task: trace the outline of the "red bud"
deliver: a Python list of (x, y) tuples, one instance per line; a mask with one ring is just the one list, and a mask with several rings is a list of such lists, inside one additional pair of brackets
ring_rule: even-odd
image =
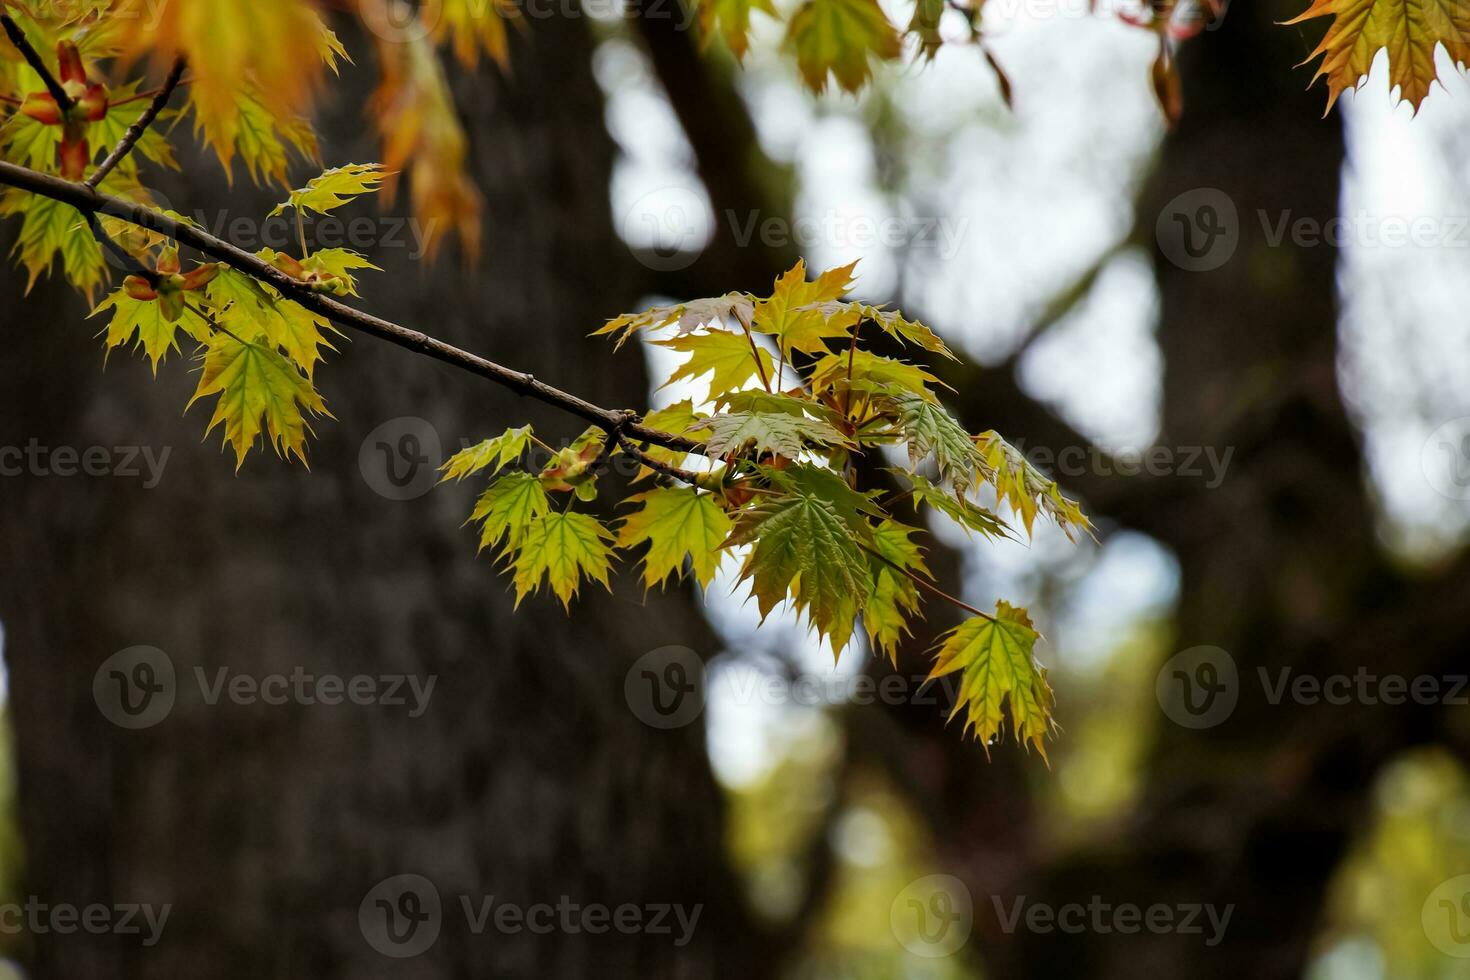
[(60, 109), (53, 97), (47, 92), (29, 94), (23, 103), (20, 111), (27, 116), (47, 125), (59, 125), (62, 120)]

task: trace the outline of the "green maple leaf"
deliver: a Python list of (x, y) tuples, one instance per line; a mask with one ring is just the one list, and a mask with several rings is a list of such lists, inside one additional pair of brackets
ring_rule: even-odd
[(763, 620), (788, 595), (799, 613), (806, 613), (820, 635), (828, 636), (839, 655), (850, 639), (856, 614), (866, 602), (871, 586), (867, 556), (862, 546), (873, 534), (862, 514), (877, 512), (869, 498), (850, 489), (835, 473), (814, 467), (797, 467), (790, 470), (762, 470), (783, 494), (763, 500), (740, 514), (727, 545), (753, 545), (741, 572), (741, 581), (750, 581)]
[(917, 468), (922, 460), (932, 454), (936, 461), (941, 479), (950, 480), (957, 494), (962, 497), (973, 483), (976, 467), (980, 462), (979, 453), (967, 432), (941, 405), (912, 393), (901, 393), (894, 400), (898, 413), (898, 426), (907, 442), (911, 467)]
[(498, 547), (504, 540), (511, 549), (519, 547), (530, 525), (549, 511), (550, 503), (548, 495), (535, 475), (522, 471), (515, 471), (504, 475), (491, 483), (478, 500), (468, 523), (478, 521), (482, 523), (480, 550), (490, 547)]
[(915, 582), (898, 569), (933, 578), (922, 559), (922, 549), (911, 538), (918, 530), (891, 520), (886, 520), (874, 527), (872, 549), (878, 554), (869, 556), (873, 588), (863, 609), (863, 623), (871, 643), (897, 666), (897, 647), (903, 636), (907, 634), (909, 617), (920, 614), (922, 605)]
[(168, 319), (160, 302), (133, 299), (121, 288), (111, 294), (96, 307), (90, 316), (94, 317), (110, 311), (112, 315), (107, 331), (106, 347), (110, 350), (136, 341), (136, 346), (141, 347), (150, 360), (155, 376), (158, 366), (171, 351), (178, 351), (177, 332), (181, 329), (200, 343), (206, 343), (209, 339), (211, 331), (207, 322), (194, 310), (186, 308), (183, 315), (174, 322)]
[(999, 736), (1007, 715), (1018, 740), (1035, 747), (1046, 758), (1044, 740), (1054, 727), (1052, 712), (1055, 697), (1047, 681), (1047, 672), (1035, 661), (1033, 649), (1039, 636), (1025, 611), (1000, 601), (994, 618), (974, 617), (945, 635), (935, 653), (936, 662), (929, 676), (930, 680), (961, 672), (961, 687), (951, 718), (964, 711), (966, 732), (973, 731), (987, 748)]
[(219, 395), (215, 411), (206, 432), (223, 425), (226, 442), (235, 449), (238, 469), (262, 432), (280, 455), (288, 459), (293, 455), (305, 463), (305, 440), (310, 431), (305, 415), (332, 417), (320, 395), (301, 371), (271, 346), (240, 341), (220, 331), (211, 337), (204, 356), (204, 369), (196, 392), (188, 405), (210, 396)]
[(771, 0), (699, 0), (697, 6), (705, 45), (715, 35), (721, 35), (733, 54), (741, 61), (748, 50), (751, 14), (758, 10), (775, 18), (777, 13)]
[(898, 59), (902, 49), (900, 36), (875, 0), (806, 0), (791, 18), (785, 43), (795, 54), (800, 72), (808, 87), (818, 94), (825, 90), (829, 72), (836, 77), (839, 86), (849, 92), (857, 92), (871, 76), (870, 56), (883, 60)]
[(858, 349), (829, 354), (819, 360), (812, 369), (811, 382), (814, 392), (832, 391), (842, 394), (847, 392), (892, 394), (896, 390), (906, 391), (929, 400), (935, 400), (928, 386), (939, 382), (935, 376), (915, 365)]
[(663, 387), (684, 380), (696, 381), (709, 374), (710, 398), (715, 399), (741, 388), (759, 374), (768, 379), (774, 375), (772, 358), (765, 350), (758, 350), (759, 367), (749, 339), (741, 333), (717, 330), (705, 333), (696, 333), (656, 342), (661, 346), (680, 353), (687, 353), (692, 356), (677, 368)]
[(707, 453), (712, 456), (738, 455), (750, 450), (757, 456), (769, 453), (793, 459), (798, 459), (808, 442), (820, 447), (853, 446), (848, 438), (826, 421), (792, 414), (737, 412), (718, 415), (699, 421), (689, 429), (689, 434), (705, 438)]
[(579, 593), (580, 583), (584, 577), (608, 587), (613, 536), (599, 521), (587, 514), (551, 511), (530, 522), (511, 560), (516, 591), (516, 607), (529, 594), (539, 590), (544, 580), (566, 609), (570, 600)]
[(208, 286), (206, 294), (209, 304), (215, 309), (222, 324), (243, 341), (264, 342), (279, 348), (310, 378), (314, 376), (314, 368), (322, 359), (321, 349), (336, 350), (327, 339), (328, 333), (340, 333), (329, 321), (291, 300), (286, 299), (275, 290), (233, 269), (224, 268)]
[(993, 485), (1001, 499), (1005, 500), (1021, 518), (1028, 534), (1032, 533), (1036, 515), (1041, 514), (1050, 517), (1072, 540), (1077, 529), (1091, 535), (1091, 524), (1077, 503), (1062, 494), (1058, 485), (1030, 463), (1021, 451), (1008, 443), (992, 430), (973, 438), (979, 454), (978, 471), (981, 478)]
[(509, 428), (502, 434), (456, 453), (441, 468), (443, 475), (440, 481), (461, 480), (488, 468), (494, 473), (517, 461), (529, 446), (532, 440), (532, 427), (528, 425), (518, 428)]
[(376, 192), (387, 175), (383, 166), (375, 164), (351, 164), (327, 170), (309, 182), (305, 187), (291, 191), (287, 201), (280, 204), (270, 213), (271, 217), (278, 216), (288, 208), (327, 214), (363, 195)]
[(959, 360), (937, 335), (923, 323), (905, 318), (899, 311), (887, 310), (881, 305), (874, 306), (857, 302), (823, 302), (810, 307), (831, 318), (838, 318), (850, 322), (861, 321), (874, 324), (889, 335), (902, 342), (914, 345), (952, 360)]
[(893, 470), (911, 483), (910, 491), (917, 505), (922, 503), (944, 514), (968, 532), (977, 532), (988, 537), (1011, 537), (1006, 524), (992, 512), (971, 502), (967, 497), (958, 497), (931, 482), (921, 475), (903, 471)]
[(731, 521), (712, 494), (698, 492), (692, 488), (660, 488), (629, 498), (629, 502), (642, 504), (641, 510), (625, 518), (619, 530), (618, 545), (623, 548), (631, 548), (646, 542), (650, 545), (644, 559), (644, 580), (647, 588), (662, 583), (681, 569), (687, 555), (697, 580), (705, 587), (713, 580), (722, 556), (721, 548), (731, 531)]

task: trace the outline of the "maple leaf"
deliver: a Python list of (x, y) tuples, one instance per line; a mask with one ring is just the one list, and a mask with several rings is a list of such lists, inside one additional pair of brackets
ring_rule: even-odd
[(383, 166), (375, 164), (351, 164), (327, 170), (309, 182), (305, 187), (291, 191), (287, 201), (276, 206), (270, 213), (271, 217), (278, 216), (288, 208), (327, 214), (360, 196), (377, 192), (386, 176)]
[(716, 35), (722, 36), (725, 42), (738, 61), (742, 61), (749, 48), (751, 14), (758, 10), (774, 18), (778, 16), (771, 0), (699, 0), (697, 7), (705, 46)]
[(522, 471), (513, 471), (494, 480), (478, 499), (468, 523), (482, 521), (480, 549), (499, 546), (504, 540), (511, 549), (518, 547), (531, 524), (550, 510), (550, 498), (535, 475)]
[(618, 546), (631, 549), (647, 541), (649, 546), (644, 558), (643, 578), (647, 588), (664, 583), (669, 576), (680, 571), (687, 556), (696, 579), (706, 588), (712, 581), (722, 558), (721, 547), (730, 534), (732, 521), (712, 494), (699, 492), (692, 488), (660, 488), (629, 498), (629, 502), (642, 504), (641, 510), (625, 518), (619, 529)]
[(509, 56), (505, 21), (518, 14), (514, 0), (440, 0), (432, 38), (438, 44), (450, 39), (456, 55), (466, 67), (476, 67), (482, 49), (504, 68), (509, 65)]
[(785, 43), (795, 54), (801, 75), (809, 88), (818, 93), (825, 91), (829, 72), (836, 77), (839, 86), (849, 92), (856, 93), (871, 76), (869, 55), (884, 60), (894, 60), (900, 55), (902, 47), (900, 36), (875, 0), (806, 0), (791, 18)]
[[(655, 342), (660, 346), (692, 356), (675, 370), (663, 387), (685, 379), (696, 381), (709, 374), (709, 397), (715, 399), (743, 387), (757, 374), (768, 379), (774, 375), (774, 365), (769, 353), (762, 349), (753, 350), (750, 341), (742, 334), (726, 331), (713, 331), (705, 333), (696, 333)], [(760, 359), (757, 367), (757, 353)]]
[(903, 636), (908, 633), (908, 621), (912, 616), (921, 614), (921, 602), (917, 587), (911, 578), (901, 570), (933, 578), (923, 561), (921, 548), (911, 538), (918, 530), (889, 519), (882, 522), (873, 529), (872, 550), (878, 554), (869, 556), (872, 590), (863, 609), (863, 623), (871, 643), (897, 667), (897, 647)]
[(193, 309), (185, 309), (181, 317), (169, 319), (163, 303), (132, 298), (123, 288), (119, 288), (96, 306), (90, 316), (95, 317), (109, 311), (113, 314), (108, 326), (106, 345), (109, 350), (126, 345), (136, 339), (136, 346), (141, 347), (150, 360), (155, 377), (159, 365), (171, 351), (178, 351), (177, 332), (181, 329), (200, 343), (207, 343), (211, 333), (208, 323)]
[(1463, 69), (1470, 60), (1470, 7), (1461, 0), (1314, 0), (1310, 8), (1287, 24), (1292, 25), (1327, 16), (1335, 17), (1320, 45), (1307, 60), (1323, 56), (1314, 79), (1326, 77), (1329, 93), (1328, 111), (1343, 92), (1364, 82), (1379, 51), (1387, 50), (1391, 86), (1418, 111), (1437, 77), (1436, 50), (1442, 45), (1453, 63)]
[(339, 332), (325, 318), (280, 295), (276, 290), (232, 269), (225, 268), (208, 286), (207, 297), (225, 327), (247, 342), (264, 341), (279, 348), (312, 379), (316, 364), (322, 360), (321, 348), (334, 349), (327, 339), (327, 334)]
[(638, 332), (656, 330), (678, 322), (680, 335), (688, 334), (703, 326), (726, 325), (732, 328), (742, 326), (748, 329), (751, 325), (754, 307), (753, 301), (748, 294), (732, 292), (719, 297), (704, 298), (670, 306), (656, 306), (639, 313), (625, 314), (610, 320), (590, 336), (596, 336), (619, 333), (613, 350), (619, 350), (629, 338)]
[(11, 189), (0, 200), (0, 216), (22, 216), (22, 225), (13, 250), (28, 273), (27, 292), (31, 290), (42, 274), (49, 274), (59, 256), (65, 279), (89, 297), (93, 297), (107, 279), (108, 270), (99, 245), (86, 229), (85, 218), (71, 206), (48, 198)]
[(1044, 740), (1054, 727), (1052, 712), (1055, 697), (1047, 681), (1047, 672), (1034, 660), (1034, 646), (1039, 636), (1025, 611), (1000, 601), (994, 618), (976, 617), (968, 620), (944, 636), (935, 652), (936, 662), (928, 678), (934, 680), (960, 671), (962, 684), (950, 719), (965, 711), (965, 731), (972, 731), (987, 748), (999, 736), (1007, 715), (1018, 740), (1035, 747), (1046, 759)]
[(528, 425), (518, 428), (509, 428), (499, 436), (484, 441), (457, 453), (441, 466), (442, 476), (440, 482), (463, 479), (488, 468), (494, 473), (518, 461), (532, 441), (532, 427)]
[(932, 330), (921, 322), (907, 319), (899, 311), (886, 309), (881, 305), (876, 306), (855, 302), (823, 302), (815, 304), (810, 308), (819, 310), (829, 318), (838, 318), (850, 322), (864, 321), (872, 323), (894, 338), (957, 361), (957, 357)]
[(891, 471), (896, 473), (911, 483), (910, 492), (917, 504), (922, 503), (940, 512), (952, 520), (968, 533), (977, 532), (988, 537), (1011, 537), (1010, 532), (1004, 522), (992, 512), (975, 504), (966, 497), (959, 497), (935, 485), (921, 475), (902, 471)]
[(482, 197), (467, 172), (468, 138), (459, 119), (444, 71), (430, 38), (422, 37), (399, 40), (380, 38), (377, 47), (381, 81), (370, 102), (371, 113), (384, 140), (382, 164), (391, 174), (383, 184), (384, 204), (393, 203), (401, 173), (409, 179), (412, 208), (423, 226), (426, 257), (432, 260), (448, 233), (454, 231), (471, 261), (479, 254), (482, 234)]
[(1075, 529), (1091, 535), (1091, 524), (1077, 503), (1062, 494), (1057, 483), (1032, 466), (1021, 451), (1008, 443), (992, 430), (973, 438), (979, 455), (977, 470), (982, 479), (994, 486), (999, 496), (1021, 517), (1028, 534), (1032, 534), (1035, 517), (1040, 513), (1050, 517), (1073, 540)]
[(812, 367), (811, 382), (813, 391), (818, 393), (829, 390), (841, 392), (850, 388), (855, 392), (891, 394), (896, 390), (907, 391), (932, 402), (935, 398), (927, 385), (940, 383), (938, 378), (916, 365), (874, 354), (860, 348), (855, 350), (827, 354)]
[(320, 153), (315, 134), (309, 122), (302, 117), (286, 113), (278, 114), (262, 102), (256, 91), (246, 86), (239, 94), (237, 101), (239, 112), (237, 116), (220, 118), (196, 116), (195, 130), (202, 140), (215, 151), (229, 178), (233, 179), (233, 159), (238, 154), (252, 180), (258, 184), (270, 182), (286, 187), (290, 151), (294, 151), (301, 159), (320, 164)]
[(963, 496), (973, 482), (975, 470), (980, 461), (979, 453), (967, 432), (940, 404), (905, 391), (894, 399), (898, 412), (898, 426), (907, 442), (910, 464), (915, 469), (923, 459), (933, 453), (941, 479), (950, 479), (957, 495)]
[(305, 438), (311, 431), (305, 415), (332, 417), (320, 395), (301, 371), (271, 346), (237, 340), (222, 331), (211, 336), (204, 357), (204, 370), (189, 407), (204, 397), (219, 395), (215, 410), (206, 432), (223, 425), (226, 442), (237, 452), (237, 471), (260, 434), (264, 433), (279, 455), (288, 460), (293, 454), (305, 464)]
[(917, 0), (906, 33), (914, 35), (919, 41), (922, 53), (926, 62), (932, 62), (944, 42), (939, 29), (942, 17), (947, 8), (945, 0)]
[[(297, 0), (211, 0), (207, 4), (185, 0), (116, 0), (109, 22), (115, 25), (116, 40), (125, 60), (150, 55), (160, 64), (170, 64), (179, 56), (187, 58), (192, 78), (189, 94), (196, 121), (227, 170), (243, 126), (263, 133), (275, 128), (271, 119), (299, 116), (309, 106), (326, 73), (347, 56), (341, 44), (324, 23), (314, 4)], [(243, 117), (258, 106), (266, 115), (247, 122)], [(240, 98), (246, 89), (253, 91), (254, 99)]]
[(805, 260), (798, 260), (797, 264), (776, 280), (772, 295), (756, 304), (752, 328), (758, 332), (774, 335), (783, 354), (789, 360), (793, 351), (808, 353), (827, 353), (826, 338), (847, 336), (858, 317), (842, 315), (830, 318), (818, 304), (837, 300), (851, 288), (856, 262), (822, 273), (816, 280), (807, 282)]
[(585, 577), (610, 589), (608, 578), (612, 554), (610, 546), (614, 536), (597, 520), (587, 514), (551, 511), (530, 522), (511, 560), (517, 597), (516, 606), (528, 595), (538, 590), (544, 580), (566, 608), (579, 591), (581, 580)]
[(741, 455), (749, 448), (758, 456), (769, 453), (793, 459), (799, 458), (808, 441), (820, 447), (854, 446), (845, 436), (826, 421), (800, 415), (777, 413), (736, 412), (718, 415), (697, 422), (689, 431), (693, 435), (708, 429), (705, 449), (709, 456)]
[(840, 654), (850, 640), (856, 615), (867, 600), (871, 587), (867, 556), (859, 543), (871, 538), (871, 529), (862, 515), (874, 510), (870, 499), (852, 490), (833, 472), (809, 466), (782, 471), (764, 471), (783, 492), (741, 512), (726, 546), (753, 545), (741, 571), (741, 581), (750, 581), (763, 620), (788, 594), (799, 613), (806, 613), (819, 634), (830, 638), (835, 652)]

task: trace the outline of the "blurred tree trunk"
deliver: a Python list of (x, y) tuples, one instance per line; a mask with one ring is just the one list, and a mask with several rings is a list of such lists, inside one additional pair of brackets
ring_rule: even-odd
[[(614, 597), (590, 585), (569, 616), (547, 595), (527, 600), (514, 615), (507, 584), (461, 524), (473, 500), (469, 484), (402, 501), (385, 499), (381, 449), (365, 437), (386, 420), (419, 415), (436, 429), (445, 453), (531, 418), (550, 441), (573, 438), (581, 427), (475, 380), (370, 340), (346, 341), (317, 376), (338, 421), (319, 424), (310, 473), (257, 452), (237, 477), (214, 437), (200, 444), (208, 408), (181, 417), (196, 366), (176, 356), (154, 384), (140, 358), (115, 353), (106, 368), (82, 303), (49, 284), (24, 301), (17, 273), (0, 276), (8, 320), (0, 446), (145, 447), (170, 454), (156, 489), (137, 478), (27, 475), (0, 483), (0, 603), (19, 765), (20, 818), (29, 854), (22, 891), (49, 903), (172, 903), (159, 944), (145, 949), (137, 936), (35, 934), (24, 953), (39, 978), (746, 976), (761, 951), (747, 936), (734, 882), (725, 870), (722, 803), (708, 767), (700, 723), (664, 733), (645, 726), (625, 705), (623, 678), (636, 657), (670, 643), (712, 654), (713, 637), (688, 592), (643, 596), (625, 577)], [(368, 249), (386, 273), (365, 276), (366, 306), (609, 405), (642, 405), (647, 385), (636, 350), (615, 359), (586, 333), (639, 298), (607, 207), (612, 151), (593, 77), (587, 19), (537, 19), (513, 34), (514, 66), (508, 79), (489, 69), (456, 84), (471, 132), (474, 175), (488, 197), (487, 258), (471, 270), (451, 256), (419, 265), (408, 234)], [(703, 905), (691, 942), (670, 935), (471, 932), (459, 900)], [(410, 675), (436, 684), (420, 718), (397, 706), (205, 703), (193, 672), (241, 674)], [(359, 927), (359, 904), (381, 879), (410, 872), (431, 879), (443, 901), (443, 934), (418, 958), (389, 959), (370, 946)], [(177, 669), (178, 702), (159, 724), (133, 732), (110, 724), (94, 701), (93, 674), (113, 653), (139, 644), (165, 650)], [(175, 209), (231, 220), (263, 216), (276, 194), (226, 187), (211, 164), (194, 163), (183, 182), (162, 184)], [(328, 164), (376, 158), (358, 96), (332, 108)], [(372, 76), (370, 53), (360, 44), (349, 87)]]
[[(1117, 831), (1063, 856), (1030, 853), (1031, 870), (1008, 880), (973, 880), (989, 977), (1085, 976), (1102, 980), (1142, 976), (1296, 978), (1306, 971), (1330, 879), (1367, 817), (1375, 774), (1398, 753), (1432, 735), (1439, 708), (1270, 704), (1258, 671), (1291, 668), (1299, 674), (1438, 673), (1463, 662), (1468, 625), (1451, 611), (1462, 603), (1463, 564), (1428, 582), (1409, 581), (1381, 549), (1358, 446), (1337, 385), (1336, 249), (1269, 243), (1267, 225), (1307, 218), (1324, 225), (1338, 215), (1343, 144), (1338, 114), (1319, 121), (1325, 90), (1305, 91), (1309, 74), (1289, 68), (1309, 50), (1298, 33), (1276, 26), (1300, 4), (1233, 5), (1221, 29), (1190, 42), (1183, 59), (1187, 115), (1168, 139), (1139, 220), (1149, 231), (1158, 215), (1184, 214), (1204, 246), (1201, 189), (1223, 190), (1239, 213), (1239, 245), (1229, 262), (1214, 271), (1186, 271), (1162, 253), (1156, 258), (1162, 301), (1160, 340), (1166, 364), (1163, 445), (1234, 449), (1227, 479), (1216, 489), (1146, 487), (1148, 507), (1132, 509), (1135, 522), (1175, 551), (1182, 573), (1175, 650), (1207, 644), (1228, 651), (1239, 671), (1239, 703), (1228, 719), (1195, 731), (1162, 718), (1140, 801)], [(1207, 943), (1214, 930), (1202, 914), (1203, 934), (1141, 929), (1134, 936), (1088, 926), (1079, 934), (1000, 930), (990, 896), (1057, 908), (1098, 898), (1110, 904), (1234, 907), (1222, 941)], [(971, 849), (994, 850), (995, 839), (968, 841)]]

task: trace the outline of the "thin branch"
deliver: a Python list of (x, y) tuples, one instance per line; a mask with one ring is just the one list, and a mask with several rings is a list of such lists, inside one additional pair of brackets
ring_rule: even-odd
[[(154, 98), (164, 89), (157, 88), (152, 90), (142, 91), (123, 99), (109, 102), (109, 108), (113, 109), (136, 102)], [(179, 87), (191, 84), (195, 79), (191, 78), (184, 78), (178, 83)]]
[(56, 103), (63, 113), (70, 111), (74, 105), (74, 100), (70, 97), (10, 14), (0, 8), (0, 23), (9, 39), (30, 66), (40, 77)]
[(917, 585), (935, 596), (987, 621), (996, 622), (995, 617), (949, 594), (916, 573), (896, 563), (876, 550), (860, 542), (857, 542), (859, 548), (910, 579)]
[(697, 487), (702, 485), (701, 481), (705, 479), (703, 475), (665, 463), (649, 455), (641, 449), (620, 430), (616, 435), (617, 442), (624, 450), (644, 465), (661, 474)]
[(314, 290), (257, 257), (193, 224), (181, 222), (161, 212), (98, 191), (90, 187), (0, 161), (0, 183), (71, 205), (84, 214), (104, 214), (165, 235), (276, 289), (285, 296), (343, 328), (373, 336), (497, 383), (512, 391), (557, 407), (603, 428), (621, 425), (629, 438), (684, 452), (698, 452), (704, 443), (655, 429), (638, 422), (627, 422), (623, 411), (606, 409), (536, 379), (532, 374), (516, 371), (425, 334), (353, 308)]
[(156, 286), (159, 281), (158, 274), (142, 265), (140, 261), (120, 246), (103, 228), (96, 212), (84, 212), (91, 233), (104, 250), (112, 254), (129, 274), (142, 277), (152, 285)]
[(186, 60), (180, 56), (175, 63), (163, 86), (154, 97), (152, 102), (138, 119), (126, 132), (123, 137), (93, 174), (85, 181), (85, 185), (95, 190), (109, 173), (125, 159), (166, 106), (173, 93), (179, 85), (186, 67)]

